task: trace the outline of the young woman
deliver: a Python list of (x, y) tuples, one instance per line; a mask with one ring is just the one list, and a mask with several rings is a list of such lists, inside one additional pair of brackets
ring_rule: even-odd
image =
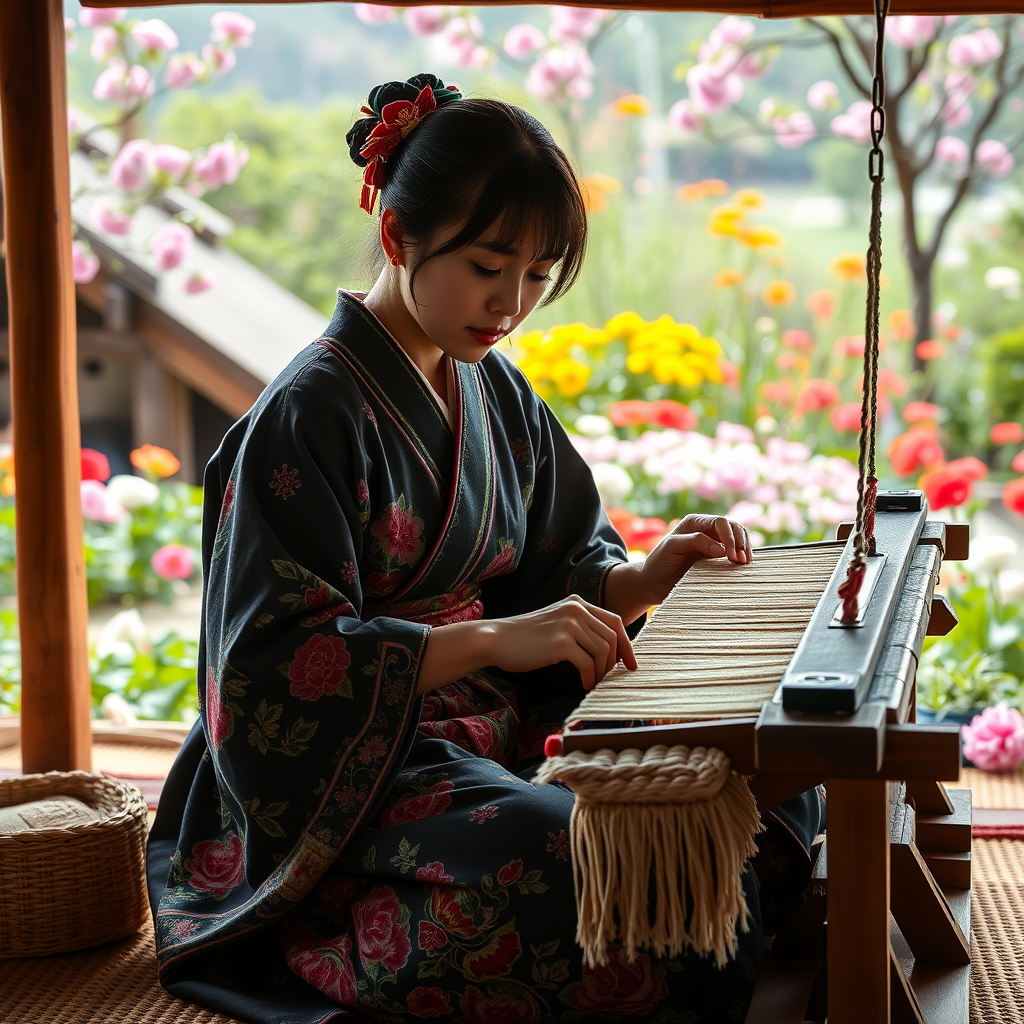
[[(511, 361), (490, 351), (542, 301), (563, 294), (579, 273), (586, 236), (585, 208), (571, 167), (542, 124), (520, 109), (492, 100), (465, 100), (430, 75), (377, 87), (348, 139), (353, 159), (365, 168), (364, 209), (380, 201), (381, 275), (365, 297), (342, 291), (326, 333), (297, 356), (227, 436), (207, 470), (204, 527), (205, 600), (200, 664), (202, 727), (192, 731), (166, 785), (150, 841), (150, 874), (162, 981), (171, 991), (246, 1020), (306, 1023), (363, 1014), (388, 1020), (547, 1021), (635, 1018), (666, 1022), (742, 1020), (763, 941), (757, 880), (745, 875), (751, 920), (735, 958), (722, 970), (696, 957), (628, 962), (616, 952), (607, 968), (584, 970), (577, 945), (568, 831), (573, 795), (563, 787), (529, 785), (545, 737), (618, 660), (635, 667), (626, 627), (658, 602), (697, 557), (751, 558), (744, 529), (722, 517), (689, 517), (640, 564), (631, 564), (602, 510), (591, 475), (555, 419)], [(816, 799), (799, 807), (768, 867), (795, 871), (788, 896), (806, 879), (806, 848), (819, 827)]]

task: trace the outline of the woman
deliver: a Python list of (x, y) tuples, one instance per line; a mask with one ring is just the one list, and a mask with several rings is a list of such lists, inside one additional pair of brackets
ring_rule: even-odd
[[(745, 874), (751, 919), (736, 956), (722, 971), (695, 957), (628, 963), (616, 953), (607, 968), (585, 971), (576, 945), (573, 889), (567, 842), (573, 795), (559, 785), (534, 789), (527, 780), (547, 734), (618, 659), (635, 668), (627, 630), (699, 557), (751, 558), (745, 531), (722, 517), (689, 517), (639, 565), (631, 563), (602, 510), (590, 473), (555, 419), (510, 361), (489, 351), (541, 302), (562, 295), (579, 273), (586, 236), (585, 211), (575, 175), (548, 132), (526, 112), (494, 100), (464, 100), (431, 75), (377, 87), (348, 139), (353, 158), (365, 169), (361, 206), (371, 212), (380, 192), (381, 275), (365, 298), (343, 291), (326, 334), (299, 354), (229, 433), (207, 470), (204, 524), (205, 599), (200, 665), (202, 721), (186, 743), (165, 788), (149, 848), (162, 982), (172, 991), (247, 1020), (313, 1022), (340, 1016), (478, 1021), (582, 1020), (605, 1016), (677, 1021), (742, 1019), (762, 945), (757, 882)], [(801, 871), (818, 824), (816, 803), (787, 854)]]

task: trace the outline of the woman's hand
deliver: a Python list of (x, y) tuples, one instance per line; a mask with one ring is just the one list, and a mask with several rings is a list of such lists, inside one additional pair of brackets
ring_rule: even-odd
[(607, 606), (618, 611), (624, 622), (631, 622), (649, 608), (663, 601), (675, 584), (699, 559), (725, 557), (738, 565), (751, 562), (752, 554), (749, 538), (743, 526), (722, 516), (693, 514), (684, 517), (670, 534), (660, 542), (642, 563), (626, 563), (615, 567), (609, 575), (606, 588)]
[(636, 669), (636, 661), (621, 618), (614, 613), (593, 605), (575, 594), (557, 603), (525, 614), (506, 618), (453, 624), (432, 628), (422, 663), (417, 688), (419, 693), (427, 692), (486, 666), (493, 666), (508, 672), (524, 672), (565, 661), (572, 663), (580, 673), (585, 689), (591, 690), (620, 659), (631, 670)]

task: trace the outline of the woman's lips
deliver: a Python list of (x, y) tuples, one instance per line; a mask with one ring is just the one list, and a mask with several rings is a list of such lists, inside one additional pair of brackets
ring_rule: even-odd
[(506, 333), (499, 328), (480, 328), (470, 327), (468, 330), (475, 340), (481, 344), (488, 345), (494, 345), (504, 337)]

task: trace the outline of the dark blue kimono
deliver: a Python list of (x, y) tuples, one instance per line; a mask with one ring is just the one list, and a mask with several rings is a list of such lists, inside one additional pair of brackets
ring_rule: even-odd
[(343, 292), (326, 335), (299, 354), (228, 434), (205, 474), (203, 635), (200, 653), (201, 728), (193, 730), (168, 780), (150, 839), (150, 872), (161, 980), (170, 991), (246, 1020), (302, 1024), (345, 1017), (503, 1022), (641, 1018), (666, 1022), (742, 1020), (762, 945), (756, 880), (746, 872), (751, 919), (735, 960), (722, 970), (696, 957), (628, 962), (614, 954), (607, 968), (585, 969), (574, 941), (575, 911), (567, 835), (573, 795), (558, 785), (535, 789), (525, 780), (544, 740), (582, 696), (578, 675), (557, 669), (515, 676), (487, 669), (418, 698), (415, 683), (431, 625), (531, 611), (575, 592), (600, 605), (606, 575), (626, 554), (602, 511), (590, 472), (553, 416), (512, 363), (494, 352), (475, 365), (456, 363), (450, 395), (453, 430), (396, 342), (359, 301)]

